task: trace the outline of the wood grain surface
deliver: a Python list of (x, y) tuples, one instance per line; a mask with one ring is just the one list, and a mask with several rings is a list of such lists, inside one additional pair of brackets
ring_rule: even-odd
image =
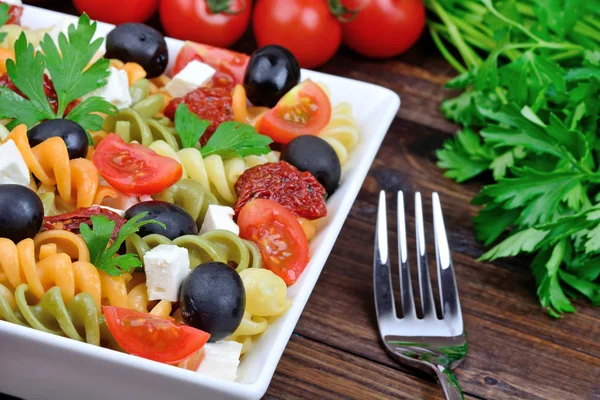
[[(469, 344), (467, 360), (455, 371), (469, 399), (600, 399), (600, 310), (582, 302), (576, 302), (578, 312), (557, 320), (551, 318), (540, 308), (527, 259), (513, 259), (490, 263), (476, 262), (485, 249), (475, 239), (470, 220), (478, 210), (468, 202), (486, 181), (477, 180), (461, 186), (445, 178), (442, 171), (435, 166), (435, 151), (457, 128), (444, 119), (439, 110), (440, 100), (453, 95), (441, 86), (454, 74), (428, 38), (424, 37), (410, 52), (394, 59), (385, 61), (366, 60), (343, 48), (321, 71), (388, 87), (400, 95), (402, 104), (381, 148), (283, 356), (265, 398), (272, 399), (442, 399), (443, 395), (433, 378), (400, 367), (387, 355), (378, 342), (372, 296), (372, 256), (377, 194), (382, 189), (388, 192), (388, 207), (395, 210), (395, 191), (404, 190), (408, 211), (409, 249), (415, 249), (412, 197), (419, 190), (424, 196), (426, 231), (432, 233), (430, 193), (435, 190), (440, 194), (455, 267)], [(395, 243), (395, 213), (389, 211), (389, 242)], [(249, 52), (255, 47), (252, 38), (246, 37), (235, 48)], [(67, 12), (74, 11), (68, 6), (54, 4), (48, 7)], [(429, 258), (433, 260), (432, 236), (427, 234)]]

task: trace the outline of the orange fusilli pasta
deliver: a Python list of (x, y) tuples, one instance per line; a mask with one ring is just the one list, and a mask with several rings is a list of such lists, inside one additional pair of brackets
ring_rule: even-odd
[(56, 186), (58, 195), (69, 204), (74, 204), (78, 207), (88, 207), (94, 204), (101, 204), (105, 197), (117, 197), (118, 193), (113, 188), (99, 186), (99, 172), (91, 161), (81, 158), (70, 160), (66, 145), (60, 137), (52, 137), (31, 148), (27, 136), (27, 129), (25, 125), (18, 125), (6, 139), (14, 141), (31, 173), (46, 187)]

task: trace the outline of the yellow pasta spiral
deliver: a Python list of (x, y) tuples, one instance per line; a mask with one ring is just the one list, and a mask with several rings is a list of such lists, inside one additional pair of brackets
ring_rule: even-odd
[(219, 201), (222, 204), (230, 205), (235, 203), (237, 196), (234, 187), (235, 184), (244, 171), (252, 167), (270, 162), (277, 162), (279, 159), (279, 153), (273, 151), (265, 155), (257, 156), (248, 156), (243, 158), (237, 157), (226, 159), (214, 154), (207, 157), (203, 158), (199, 150), (195, 148), (188, 148), (177, 151), (167, 142), (158, 140), (149, 145), (149, 148), (161, 155), (169, 157), (178, 161), (183, 167), (183, 177), (200, 183), (204, 189), (211, 192)]
[[(33, 239), (25, 239), (17, 244), (5, 238), (0, 238), (0, 284), (7, 284), (15, 288), (23, 284), (28, 284), (30, 292), (40, 300), (50, 287), (56, 286), (60, 289), (64, 302), (68, 303), (77, 293), (85, 292), (90, 294), (99, 308), (100, 306), (101, 291), (99, 271), (89, 262), (89, 253), (85, 244), (82, 239), (73, 233), (65, 231), (50, 231), (40, 235)], [(50, 237), (51, 232), (56, 236)], [(78, 261), (73, 262), (72, 258)]]
[(318, 135), (325, 140), (333, 147), (337, 154), (342, 165), (347, 161), (349, 154), (357, 145), (360, 139), (360, 132), (358, 124), (352, 115), (352, 108), (350, 104), (346, 102), (342, 102), (332, 108), (331, 118), (328, 124)]
[(248, 269), (240, 272), (240, 276), (244, 284), (246, 295), (246, 306), (244, 316), (239, 326), (236, 330), (227, 340), (234, 340), (243, 343), (242, 354), (246, 353), (251, 347), (254, 340), (263, 332), (267, 329), (270, 321), (284, 313), (289, 307), (291, 303), (287, 298), (287, 286), (282, 279), (269, 270), (265, 269)]
[(56, 187), (59, 195), (66, 203), (73, 204), (79, 207), (88, 207), (94, 204), (100, 204), (105, 197), (116, 197), (118, 194), (114, 189), (99, 185), (99, 178), (98, 171), (91, 161), (81, 158), (70, 160), (65, 142), (59, 137), (50, 138), (31, 148), (27, 136), (27, 127), (19, 124), (6, 139), (14, 141), (30, 172), (46, 187)]

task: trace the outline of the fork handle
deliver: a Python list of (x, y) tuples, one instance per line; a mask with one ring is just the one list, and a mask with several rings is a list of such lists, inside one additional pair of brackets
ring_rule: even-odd
[(441, 365), (436, 365), (435, 371), (442, 387), (447, 400), (464, 400), (464, 395), (461, 389), (457, 379), (451, 370)]

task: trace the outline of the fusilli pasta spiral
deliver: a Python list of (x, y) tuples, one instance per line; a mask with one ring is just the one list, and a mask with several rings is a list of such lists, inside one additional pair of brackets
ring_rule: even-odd
[(333, 107), (330, 122), (318, 135), (325, 140), (333, 147), (337, 154), (342, 165), (347, 161), (350, 152), (355, 148), (359, 141), (360, 137), (359, 125), (352, 115), (352, 108), (350, 104), (346, 102), (342, 102)]
[(240, 276), (244, 284), (246, 295), (246, 307), (243, 319), (239, 327), (227, 340), (235, 340), (243, 344), (242, 353), (247, 352), (250, 348), (254, 339), (267, 329), (270, 319), (277, 317), (284, 313), (290, 307), (290, 302), (287, 298), (287, 287), (284, 281), (268, 269), (248, 269), (240, 272)]
[(160, 244), (173, 244), (187, 249), (189, 253), (190, 264), (193, 268), (203, 263), (213, 261), (217, 261), (229, 264), (235, 266), (237, 271), (240, 272), (249, 268), (260, 268), (262, 264), (260, 253), (257, 247), (254, 243), (242, 239), (229, 231), (215, 230), (199, 236), (193, 235), (184, 235), (172, 241), (162, 235), (154, 234), (143, 237), (133, 234), (129, 236), (126, 242), (126, 249), (127, 253), (136, 253), (142, 261), (144, 254)]
[(189, 179), (182, 179), (178, 182), (162, 192), (152, 196), (154, 200), (166, 201), (178, 205), (188, 212), (196, 222), (199, 228), (201, 227), (206, 213), (210, 204), (218, 205), (219, 203), (214, 195), (203, 187), (200, 183)]
[(257, 156), (249, 156), (244, 158), (236, 157), (228, 159), (224, 159), (218, 155), (213, 155), (203, 158), (199, 150), (194, 148), (188, 148), (177, 151), (165, 141), (157, 141), (148, 146), (153, 150), (159, 154), (176, 160), (182, 164), (183, 168), (183, 178), (187, 178), (195, 181), (201, 183), (204, 189), (214, 194), (220, 203), (229, 205), (233, 204), (238, 199), (234, 189), (234, 185), (245, 170), (254, 166), (270, 162), (277, 162), (279, 159), (279, 153), (273, 151), (265, 155)]
[(104, 131), (116, 133), (126, 142), (136, 141), (147, 147), (157, 140), (164, 140), (172, 147), (178, 149), (180, 148), (179, 138), (174, 129), (170, 121), (166, 118), (156, 119), (151, 117), (162, 110), (163, 98), (161, 94), (156, 94), (138, 102), (132, 108), (120, 110), (115, 116), (108, 116), (105, 120), (103, 127)]
[(59, 287), (53, 287), (46, 292), (38, 303), (34, 305), (30, 305), (27, 300), (28, 284), (22, 284), (17, 287), (14, 294), (4, 286), (0, 284), (0, 318), (9, 322), (30, 327), (37, 330), (70, 338), (96, 345), (100, 345), (101, 335), (99, 311), (92, 297), (86, 293), (80, 293), (65, 303)]
[(88, 207), (94, 204), (101, 204), (104, 197), (116, 197), (118, 193), (112, 188), (99, 186), (99, 178), (98, 171), (91, 161), (81, 158), (70, 160), (65, 142), (60, 137), (52, 137), (31, 148), (27, 136), (27, 129), (25, 125), (18, 125), (6, 139), (14, 141), (30, 172), (46, 187), (56, 186), (59, 195), (67, 203), (74, 204), (78, 207)]

